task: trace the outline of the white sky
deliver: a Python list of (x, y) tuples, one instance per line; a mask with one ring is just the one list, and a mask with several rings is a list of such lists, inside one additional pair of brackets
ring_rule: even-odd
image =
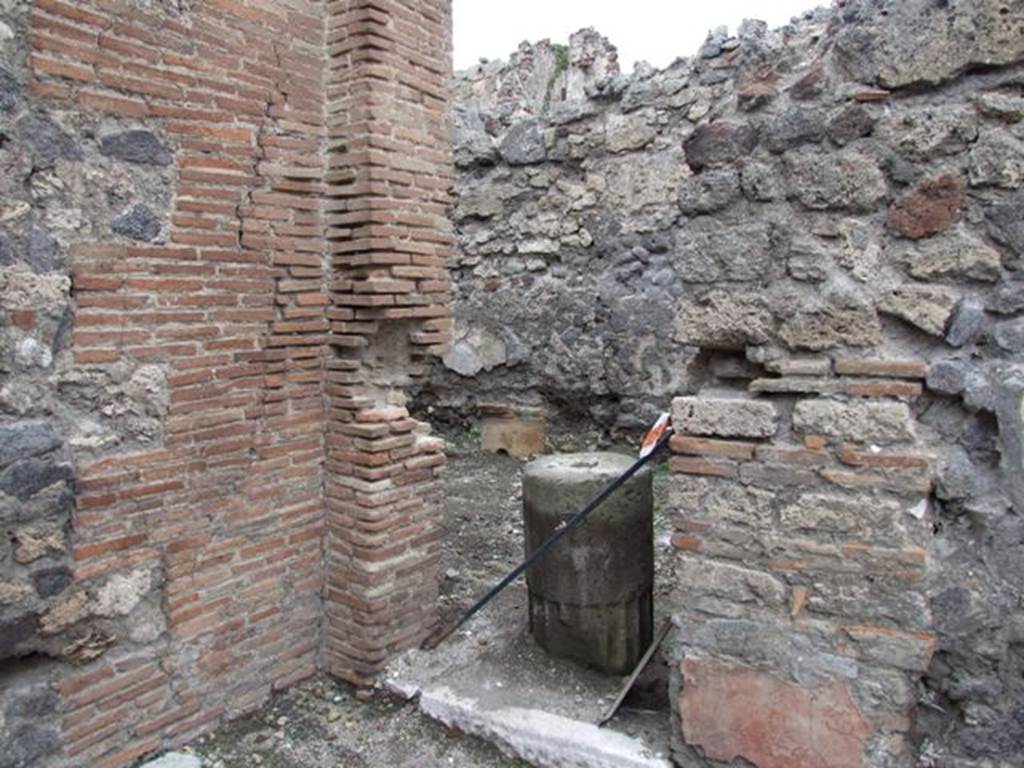
[(727, 24), (732, 32), (745, 17), (761, 19), (776, 27), (787, 23), (792, 17), (818, 5), (830, 5), (829, 0), (454, 0), (454, 61), (456, 70), (470, 67), (481, 58), (506, 60), (524, 39), (533, 42), (546, 38), (567, 44), (569, 35), (581, 28), (593, 26), (618, 47), (621, 71), (630, 73), (636, 60), (645, 60), (661, 69), (678, 57), (695, 55), (710, 29)]

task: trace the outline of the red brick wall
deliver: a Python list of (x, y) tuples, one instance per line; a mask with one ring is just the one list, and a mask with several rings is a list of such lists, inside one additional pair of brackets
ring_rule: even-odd
[(427, 356), (439, 354), (450, 333), (450, 286), (446, 265), (453, 241), (446, 211), (452, 178), (447, 90), (450, 69), (450, 3), (446, 0), (416, 2), (350, 0), (332, 4), (328, 27), (327, 125), (329, 138), (326, 212), (328, 247), (333, 265), (329, 311), (332, 354), (327, 364), (328, 425), (326, 505), (328, 513), (325, 663), (330, 672), (356, 683), (368, 679), (389, 655), (421, 640), (434, 624), (441, 533), (439, 476), (444, 464), (440, 441), (425, 436), (424, 427), (408, 417), (402, 387), (423, 375)]
[(446, 107), (450, 30), (449, 0), (321, 2), (317, 0), (202, 0), (180, 17), (114, 0), (36, 0), (32, 17), (32, 93), (51, 108), (77, 110), (162, 130), (173, 146), (176, 182), (167, 244), (128, 246), (104, 239), (82, 242), (73, 251), (75, 366), (84, 370), (151, 363), (165, 371), (170, 400), (159, 447), (142, 452), (107, 451), (79, 459), (74, 538), (75, 579), (85, 580), (147, 564), (161, 574), (165, 631), (152, 643), (121, 642), (63, 680), (61, 692), (68, 763), (113, 768), (163, 746), (184, 742), (220, 719), (253, 707), (275, 689), (314, 673), (322, 657), (329, 671), (356, 682), (367, 679), (391, 652), (417, 641), (432, 625), (439, 543), (437, 474), (444, 468), (439, 443), (405, 412), (401, 391), (448, 338), (450, 298), (445, 263), (451, 240), (445, 213), (450, 182)]

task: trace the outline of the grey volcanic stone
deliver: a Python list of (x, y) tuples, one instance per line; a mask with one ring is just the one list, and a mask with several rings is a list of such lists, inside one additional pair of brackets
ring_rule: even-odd
[(17, 81), (11, 73), (5, 68), (0, 65), (0, 112), (8, 112), (12, 110), (16, 104), (20, 93), (20, 87)]
[(5, 235), (0, 232), (0, 266), (7, 266), (13, 264), (16, 259), (14, 247), (10, 239)]
[(795, 107), (786, 110), (774, 118), (768, 125), (765, 131), (765, 144), (773, 153), (779, 153), (807, 143), (819, 143), (825, 138), (826, 119), (823, 111), (816, 107)]
[(59, 481), (67, 481), (72, 479), (72, 473), (69, 465), (56, 463), (36, 458), (31, 458), (13, 464), (0, 475), (0, 491), (22, 501), (26, 501), (41, 490)]
[(946, 340), (951, 346), (962, 347), (977, 338), (984, 326), (986, 316), (983, 305), (977, 299), (965, 299), (958, 304), (952, 320), (946, 334)]
[(1024, 309), (1024, 282), (1007, 282), (999, 285), (996, 290), (989, 298), (987, 307), (990, 311), (1002, 314), (1012, 314)]
[(787, 155), (785, 161), (790, 196), (795, 198), (807, 208), (815, 210), (850, 210), (860, 212), (871, 212), (888, 196), (884, 175), (872, 157), (849, 151), (832, 154), (804, 151)]
[(138, 241), (151, 242), (159, 236), (161, 229), (160, 221), (146, 205), (136, 204), (130, 209), (126, 211), (112, 221), (111, 228), (114, 232)]
[(758, 134), (750, 125), (725, 122), (720, 122), (698, 126), (683, 143), (687, 162), (694, 171), (699, 171), (706, 167), (729, 164), (748, 155), (758, 145)]
[(52, 168), (59, 159), (82, 161), (83, 157), (81, 150), (70, 135), (45, 113), (34, 112), (25, 115), (19, 119), (16, 125), (18, 138), (28, 146), (32, 154), (33, 160), (37, 168)]
[(55, 690), (48, 684), (40, 684), (28, 688), (12, 696), (9, 701), (5, 710), (6, 718), (33, 718), (51, 715), (59, 703), (59, 697)]
[(922, 83), (939, 84), (977, 65), (988, 66), (1011, 63), (1024, 57), (1024, 4), (1019, 0), (975, 0), (965, 3), (930, 0), (848, 0), (841, 10), (842, 18), (851, 23), (840, 29), (836, 42), (838, 58), (856, 79), (892, 88)]
[(7, 658), (15, 654), (21, 645), (35, 635), (39, 624), (39, 616), (33, 613), (24, 613), (0, 620), (0, 658)]
[(170, 165), (173, 159), (170, 151), (166, 144), (150, 131), (142, 130), (131, 130), (104, 136), (100, 141), (100, 151), (104, 155), (131, 163), (164, 166)]
[(996, 324), (993, 330), (993, 337), (999, 347), (1009, 352), (1020, 352), (1024, 351), (1024, 317), (1011, 320), (1007, 320)]
[(542, 129), (536, 121), (529, 120), (518, 123), (512, 126), (501, 141), (499, 151), (503, 159), (511, 165), (525, 165), (543, 162), (547, 156)]
[(697, 214), (710, 213), (727, 207), (739, 197), (740, 191), (739, 177), (733, 168), (712, 169), (684, 179), (680, 187), (679, 200), (680, 209), (686, 214)]
[(766, 278), (772, 263), (772, 229), (770, 223), (762, 219), (701, 216), (685, 222), (677, 235), (677, 247), (673, 262), (684, 282), (705, 283), (727, 280), (747, 281)]
[(54, 449), (61, 445), (61, 441), (49, 424), (42, 422), (24, 422), (17, 424), (0, 426), (0, 467), (5, 466), (16, 460), (36, 456)]
[(60, 593), (70, 584), (72, 577), (70, 570), (63, 566), (59, 566), (35, 571), (31, 575), (32, 582), (39, 596), (43, 598), (51, 597)]
[(30, 723), (25, 723), (11, 729), (11, 747), (0, 755), (0, 767), (5, 768), (31, 768), (39, 763), (41, 759), (59, 752), (62, 747), (62, 741), (59, 734), (55, 728), (42, 726)]
[(986, 216), (990, 235), (998, 242), (1008, 246), (1019, 256), (1024, 256), (1024, 191), (1019, 191), (1002, 202), (987, 209)]
[(777, 431), (777, 412), (770, 402), (754, 400), (691, 396), (675, 398), (672, 402), (673, 426), (678, 433), (684, 434), (731, 437), (769, 437)]
[(829, 118), (826, 129), (827, 137), (839, 146), (843, 146), (855, 140), (871, 133), (876, 121), (871, 112), (860, 104), (853, 104), (847, 106)]
[(34, 228), (29, 232), (28, 249), (28, 256), (29, 264), (36, 273), (46, 273), (55, 271), (63, 267), (64, 262), (59, 242), (50, 233), (40, 229)]
[(894, 402), (803, 400), (796, 404), (793, 414), (793, 426), (798, 432), (822, 435), (838, 439), (883, 444), (913, 440), (914, 436), (912, 417), (906, 404)]

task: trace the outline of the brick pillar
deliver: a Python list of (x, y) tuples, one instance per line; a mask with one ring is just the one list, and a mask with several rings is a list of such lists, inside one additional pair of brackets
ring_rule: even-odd
[(393, 653), (416, 644), (434, 627), (441, 531), (439, 476), (444, 466), (441, 441), (427, 436), (427, 427), (408, 417), (404, 390), (426, 372), (428, 357), (440, 354), (451, 329), (451, 296), (446, 264), (453, 242), (446, 214), (452, 180), (448, 94), (450, 71), (450, 0), (424, 0), (414, 3), (391, 0), (349, 0), (332, 4), (328, 27), (327, 119), (329, 140), (325, 213), (332, 274), (328, 315), (330, 322), (326, 389), (328, 401), (326, 502), (328, 512), (325, 665), (330, 673), (358, 684), (367, 681)]
[(775, 365), (782, 375), (751, 381), (748, 396), (679, 398), (675, 401), (671, 491), (676, 555), (675, 621), (678, 628), (674, 670), (675, 754), (682, 766), (712, 766), (742, 760), (760, 768), (874, 768), (911, 763), (908, 735), (916, 681), (929, 664), (936, 642), (924, 589), (931, 531), (928, 502), (933, 458), (924, 451), (911, 405), (922, 389), (923, 361), (823, 358)]

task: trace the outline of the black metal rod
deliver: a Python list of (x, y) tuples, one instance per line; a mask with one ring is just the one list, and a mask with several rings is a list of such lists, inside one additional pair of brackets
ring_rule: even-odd
[(668, 428), (652, 450), (647, 455), (640, 458), (603, 490), (583, 508), (560, 526), (520, 564), (511, 571), (472, 606), (463, 612), (455, 623), (427, 638), (422, 645), (423, 649), (431, 650), (435, 648), (464, 624), (534, 563), (546, 554), (554, 544), (584, 522), (588, 516), (667, 445), (674, 430)]

